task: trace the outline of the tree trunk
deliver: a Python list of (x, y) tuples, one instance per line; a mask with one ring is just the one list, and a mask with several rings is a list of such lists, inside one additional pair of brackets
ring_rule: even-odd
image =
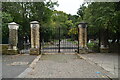
[(120, 33), (118, 31), (116, 35), (117, 35), (117, 43), (119, 43), (120, 37)]
[(100, 32), (100, 45), (103, 45), (103, 47), (108, 47), (108, 29), (102, 29)]
[[(101, 30), (99, 28), (99, 45), (98, 43), (99, 47), (101, 46)], [(99, 53), (100, 51), (100, 50), (99, 48)]]

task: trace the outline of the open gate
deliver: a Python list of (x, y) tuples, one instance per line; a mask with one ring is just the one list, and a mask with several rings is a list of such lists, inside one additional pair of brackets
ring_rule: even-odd
[(41, 27), (40, 31), (41, 31), (41, 53), (73, 53), (78, 52), (79, 48), (78, 43), (79, 45), (78, 38), (78, 28), (73, 28), (59, 27), (53, 27), (52, 29), (48, 27)]

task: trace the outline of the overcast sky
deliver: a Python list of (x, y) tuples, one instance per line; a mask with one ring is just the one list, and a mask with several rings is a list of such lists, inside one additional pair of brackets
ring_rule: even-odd
[(69, 14), (75, 15), (76, 13), (77, 15), (77, 11), (80, 6), (83, 2), (85, 0), (57, 0), (59, 5), (60, 6), (54, 8), (59, 11), (63, 11)]

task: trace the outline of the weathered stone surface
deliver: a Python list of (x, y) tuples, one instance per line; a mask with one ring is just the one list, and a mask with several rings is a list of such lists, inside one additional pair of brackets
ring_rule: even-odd
[(39, 23), (37, 21), (33, 21), (32, 23), (31, 21), (31, 48), (39, 48), (40, 47), (39, 42), (40, 39), (39, 34), (40, 36), (39, 31)]
[(11, 55), (15, 55), (19, 53), (19, 51), (17, 50), (7, 50), (7, 53), (5, 54)]
[(40, 26), (39, 25), (39, 22), (35, 21), (32, 21), (31, 24), (31, 45), (30, 54), (35, 55), (35, 54), (38, 55), (39, 53), (40, 41), (39, 43), (40, 39), (40, 37), (39, 34), (40, 36), (39, 29)]
[(39, 51), (40, 53), (39, 48), (31, 48), (30, 50), (30, 54), (33, 55), (39, 55)]
[(86, 30), (87, 26), (86, 23), (80, 23), (78, 26), (79, 32), (78, 36), (79, 34), (78, 40), (79, 38), (79, 46), (80, 50), (79, 48), (79, 53), (88, 53), (87, 44), (87, 28)]
[(109, 52), (109, 48), (100, 48), (100, 52), (103, 53), (108, 53)]
[(17, 50), (8, 50), (8, 45), (7, 44), (5, 45), (1, 45), (2, 47), (2, 51), (1, 49), (2, 55), (14, 55), (19, 53), (19, 51)]
[(85, 54), (88, 53), (88, 49), (84, 48), (80, 48), (82, 49), (79, 49), (79, 53), (81, 54)]
[(0, 48), (2, 48), (0, 50), (1, 54), (6, 54), (8, 49), (9, 44), (0, 44)]
[(17, 48), (18, 40), (18, 28), (19, 28), (18, 24), (17, 24), (14, 22), (8, 24), (9, 32), (9, 46), (7, 51), (5, 52), (8, 54), (17, 54), (18, 52)]
[(106, 47), (103, 45), (101, 45), (100, 48), (100, 52), (103, 53), (108, 53), (109, 51), (109, 47), (107, 45)]
[(17, 33), (17, 30), (13, 29), (10, 29), (9, 32), (9, 49), (15, 49), (16, 51), (17, 47), (18, 39)]
[(86, 23), (81, 23), (78, 25), (79, 33), (79, 47), (81, 47), (85, 48), (86, 47), (87, 49), (87, 34)]

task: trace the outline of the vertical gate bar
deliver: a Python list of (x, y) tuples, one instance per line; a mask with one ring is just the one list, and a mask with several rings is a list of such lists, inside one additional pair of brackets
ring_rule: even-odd
[(74, 38), (74, 35), (71, 35), (71, 52), (74, 52), (74, 46), (75, 48), (74, 40), (75, 42)]
[(60, 25), (59, 28), (59, 48), (58, 53), (60, 53)]
[[(67, 45), (67, 35), (65, 33), (65, 45), (64, 50), (66, 54), (68, 52)], [(62, 29), (66, 31), (66, 27), (65, 29)]]
[[(54, 37), (54, 44), (55, 48), (57, 48), (56, 44), (57, 46), (56, 42), (56, 38), (57, 40), (56, 36), (56, 35)], [(58, 34), (57, 33), (55, 30), (55, 29), (54, 27), (53, 30), (54, 28), (53, 32), (54, 31), (56, 32), (53, 34)], [(56, 49), (53, 51), (56, 52)]]
[(39, 54), (41, 54), (41, 27), (39, 30), (40, 39), (39, 40), (39, 46), (40, 44), (39, 50)]
[[(73, 46), (72, 47), (72, 51), (75, 51), (75, 48), (74, 50), (75, 46), (75, 41), (74, 43), (75, 40), (73, 34), (72, 36), (73, 40), (72, 41)], [(75, 34), (75, 31), (74, 32)]]
[[(50, 46), (51, 50), (47, 50), (51, 53), (53, 52), (53, 46), (52, 41), (52, 37), (50, 37)], [(52, 31), (50, 35), (52, 36)]]
[[(67, 45), (66, 46), (67, 49), (66, 50), (69, 54), (71, 51), (72, 50), (68, 48), (70, 48), (69, 40), (68, 41), (66, 40)], [(68, 38), (66, 34), (67, 39), (70, 39)], [(66, 30), (66, 32), (67, 32), (67, 31)]]
[(51, 48), (53, 49), (49, 50), (52, 54), (54, 51), (54, 46), (52, 42), (53, 42), (53, 35), (52, 37), (53, 31), (51, 34), (51, 39), (50, 40), (51, 44)]
[[(53, 47), (56, 48), (55, 36), (57, 36), (55, 34), (56, 32), (54, 28), (53, 27), (53, 32), (54, 30), (53, 35), (54, 33), (53, 38)], [(55, 49), (53, 52), (55, 53)]]
[[(54, 42), (55, 42), (54, 37), (52, 34), (53, 38), (52, 39), (53, 39), (53, 46), (55, 48), (55, 45)], [(55, 50), (53, 51), (54, 54)], [(54, 31), (53, 29), (52, 31)], [(54, 34), (54, 32), (52, 32)], [(54, 29), (54, 28), (53, 28)]]
[(79, 54), (79, 28), (77, 26), (78, 32), (78, 37), (77, 35), (78, 41), (78, 51), (77, 51)]
[[(74, 46), (75, 48), (74, 44), (75, 45), (74, 42), (75, 41), (73, 35), (72, 36), (72, 53), (74, 50)], [(74, 32), (75, 32), (75, 31), (74, 30)]]

